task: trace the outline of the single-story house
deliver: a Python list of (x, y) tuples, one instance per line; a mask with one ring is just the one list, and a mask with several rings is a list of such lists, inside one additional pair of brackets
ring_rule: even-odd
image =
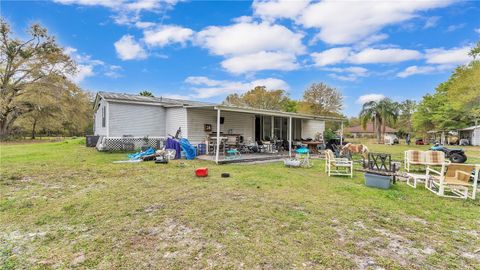
[(205, 143), (218, 139), (224, 135), (234, 135), (244, 142), (266, 140), (300, 140), (309, 138), (314, 139), (323, 133), (325, 129), (325, 121), (343, 121), (342, 118), (294, 113), (232, 106), (227, 105), (159, 97), (149, 97), (136, 95), (105, 92), (97, 92), (94, 104), (94, 134), (108, 138), (135, 137), (165, 137), (176, 134), (177, 130), (181, 128), (181, 136), (188, 139), (194, 145)]
[(480, 125), (475, 125), (477, 126), (473, 126), (461, 129), (458, 130), (460, 139), (467, 139), (470, 145), (476, 146), (480, 146)]
[[(373, 123), (369, 122), (366, 126), (365, 129), (360, 125), (345, 128), (345, 133), (347, 133), (351, 134), (354, 138), (361, 137), (373, 137), (375, 136), (375, 132)], [(387, 126), (385, 128), (385, 134), (393, 134), (397, 132), (397, 130)]]

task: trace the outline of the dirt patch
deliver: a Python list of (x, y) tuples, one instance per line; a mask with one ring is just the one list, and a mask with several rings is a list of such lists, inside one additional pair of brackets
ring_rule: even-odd
[[(183, 262), (194, 261), (202, 261), (207, 253), (209, 258), (212, 256), (217, 258), (224, 257), (222, 245), (209, 239), (204, 238), (199, 229), (192, 228), (182, 223), (175, 219), (168, 218), (157, 226), (140, 229), (129, 239), (128, 243), (129, 247), (132, 251), (130, 255), (135, 257), (135, 261), (140, 261), (143, 268), (148, 268), (152, 266), (180, 266)], [(221, 260), (217, 261), (205, 260), (209, 267), (217, 267), (222, 265)], [(156, 207), (147, 207), (144, 211), (156, 211)], [(201, 263), (197, 268), (204, 268), (206, 265), (201, 266)], [(191, 264), (185, 264), (191, 267)]]

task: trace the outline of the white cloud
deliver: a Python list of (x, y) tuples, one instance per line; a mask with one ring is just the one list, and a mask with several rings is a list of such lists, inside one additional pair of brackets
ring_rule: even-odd
[(350, 54), (351, 48), (347, 47), (340, 47), (338, 48), (334, 48), (323, 51), (319, 53), (312, 53), (311, 56), (312, 56), (315, 63), (315, 66), (325, 66), (340, 63), (344, 61), (348, 58), (349, 54)]
[(418, 59), (422, 58), (422, 54), (416, 50), (400, 49), (392, 48), (382, 49), (366, 48), (355, 53), (350, 47), (337, 47), (339, 48), (334, 48), (317, 53), (312, 53), (311, 55), (313, 59), (314, 65), (319, 67), (342, 63), (364, 64), (385, 63), (394, 63)]
[(349, 58), (349, 62), (357, 64), (385, 63), (394, 63), (412, 60), (420, 59), (423, 55), (419, 52), (414, 50), (402, 49), (377, 49), (367, 48), (353, 55)]
[(369, 74), (368, 69), (361, 67), (353, 66), (349, 66), (351, 67), (340, 68), (336, 67), (332, 68), (322, 68), (322, 70), (334, 72), (336, 73), (331, 73), (327, 75), (330, 77), (338, 80), (349, 81), (355, 81), (359, 78), (361, 77), (365, 77), (369, 76)]
[(473, 30), (477, 33), (480, 34), (480, 27)]
[(85, 54), (78, 52), (77, 48), (69, 47), (64, 48), (64, 53), (68, 55), (73, 60), (77, 63), (77, 70), (75, 74), (68, 78), (77, 84), (82, 82), (85, 78), (94, 76), (98, 74), (102, 74), (108, 77), (116, 78), (121, 76), (119, 72), (123, 69), (120, 66), (112, 65), (106, 63), (100, 60), (92, 59), (90, 55)]
[(174, 43), (179, 43), (183, 45), (191, 38), (194, 32), (190, 29), (179, 26), (173, 25), (164, 25), (152, 30), (144, 30), (144, 40), (147, 45), (154, 46), (163, 47), (169, 44)]
[(288, 84), (284, 81), (279, 79), (273, 78), (258, 79), (250, 82), (235, 81), (221, 80), (214, 80), (207, 77), (201, 76), (193, 76), (185, 79), (185, 83), (191, 85), (192, 89), (195, 93), (194, 95), (190, 95), (189, 98), (208, 98), (216, 96), (223, 96), (234, 93), (242, 93), (246, 92), (250, 90), (256, 86), (265, 86), (268, 90), (281, 89), (285, 90), (289, 89)]
[(404, 78), (414, 75), (423, 74), (428, 74), (439, 73), (453, 70), (455, 67), (455, 65), (447, 64), (443, 64), (445, 65), (436, 65), (416, 66), (410, 66), (408, 67), (404, 70), (398, 73), (397, 72), (397, 77)]
[(54, 0), (54, 2), (66, 5), (76, 5), (95, 6), (101, 6), (110, 8), (114, 8), (119, 2), (120, 1), (112, 0)]
[(304, 53), (306, 49), (302, 42), (303, 34), (293, 32), (284, 26), (278, 25), (274, 25), (264, 22), (260, 23), (252, 22), (241, 22), (229, 26), (221, 27), (214, 26), (208, 27), (196, 34), (195, 43), (200, 46), (209, 50), (212, 54), (224, 56), (226, 58), (221, 64), (223, 68), (232, 73), (238, 74), (258, 71), (263, 70), (292, 70), (298, 68), (296, 61), (296, 55)]
[(232, 73), (239, 74), (264, 70), (282, 70), (286, 71), (293, 70), (297, 69), (299, 67), (297, 63), (294, 55), (289, 53), (273, 52), (269, 52), (261, 51), (261, 52), (244, 55), (235, 56), (227, 59), (221, 62), (222, 67), (228, 71)]
[(367, 94), (359, 97), (356, 101), (356, 103), (362, 105), (368, 102), (373, 101), (379, 101), (386, 98), (383, 94)]
[(436, 26), (437, 25), (440, 18), (441, 17), (436, 16), (432, 16), (427, 18), (423, 27), (425, 29), (432, 28)]
[(114, 43), (114, 44), (118, 57), (123, 60), (144, 59), (148, 56), (147, 55), (145, 51), (141, 45), (135, 40), (133, 36), (129, 35), (124, 35), (121, 39)]
[(136, 22), (140, 22), (142, 12), (160, 13), (165, 12), (165, 10), (171, 9), (179, 0), (55, 0), (53, 1), (60, 4), (69, 5), (92, 6), (99, 6), (110, 9), (116, 13), (112, 17), (115, 23), (122, 25), (137, 26), (141, 28), (142, 24), (141, 22), (138, 26)]
[(318, 39), (330, 44), (348, 44), (358, 42), (379, 31), (386, 26), (402, 22), (415, 17), (418, 12), (435, 8), (444, 7), (452, 3), (452, 0), (442, 1), (363, 1), (356, 2), (350, 1), (340, 1), (326, 0), (309, 5), (302, 13), (297, 20), (297, 22), (308, 28), (319, 28)]
[(148, 22), (138, 21), (134, 23), (137, 28), (144, 29), (154, 27), (156, 24), (152, 22)]
[(466, 24), (464, 23), (461, 24), (449, 25), (446, 30), (448, 32), (452, 32), (463, 28), (463, 26), (464, 28)]
[(77, 72), (72, 76), (70, 76), (70, 79), (77, 84), (84, 80), (85, 78), (90, 77), (95, 75), (94, 71), (93, 70), (94, 66), (92, 65), (86, 65), (78, 64), (77, 67)]
[(436, 71), (436, 67), (432, 66), (410, 66), (405, 69), (405, 70), (398, 73), (397, 72), (397, 77), (404, 78), (414, 75), (419, 74), (428, 74), (432, 73)]
[(266, 20), (271, 20), (283, 18), (288, 18), (293, 19), (297, 17), (301, 12), (301, 11), (307, 7), (310, 1), (308, 0), (294, 0), (296, 1), (288, 0), (272, 0), (274, 1), (255, 0), (252, 5), (253, 10), (255, 15), (260, 17)]
[(115, 65), (110, 65), (105, 72), (104, 75), (111, 78), (118, 78), (123, 76), (118, 72), (124, 69), (123, 68), (119, 66)]
[(472, 60), (468, 54), (470, 50), (470, 46), (464, 46), (466, 47), (447, 49), (440, 48), (430, 49), (426, 50), (426, 62), (430, 64), (449, 64), (454, 65), (465, 64)]
[(354, 44), (354, 47), (358, 49), (362, 49), (367, 47), (372, 44), (379, 42), (388, 38), (388, 35), (386, 34), (374, 34), (376, 35), (372, 35)]
[(198, 33), (196, 40), (199, 45), (207, 49), (212, 53), (218, 55), (236, 55), (256, 53), (260, 51), (279, 51), (295, 53), (296, 54), (302, 53), (306, 50), (301, 41), (303, 34), (293, 32), (284, 26), (278, 25), (273, 25), (265, 23), (239, 23), (224, 27), (212, 26), (206, 28)]

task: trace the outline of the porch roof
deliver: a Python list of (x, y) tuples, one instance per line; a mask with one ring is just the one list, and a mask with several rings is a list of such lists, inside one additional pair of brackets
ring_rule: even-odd
[(315, 115), (297, 113), (289, 112), (285, 112), (273, 110), (261, 109), (247, 107), (243, 107), (227, 105), (214, 105), (212, 106), (185, 106), (188, 108), (201, 108), (217, 110), (226, 111), (248, 113), (253, 114), (275, 116), (284, 117), (288, 117), (304, 119), (319, 120), (338, 122), (343, 122), (347, 120), (345, 118), (329, 116)]

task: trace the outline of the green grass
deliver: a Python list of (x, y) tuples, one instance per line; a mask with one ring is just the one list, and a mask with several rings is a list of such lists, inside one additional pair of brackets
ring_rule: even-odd
[[(91, 148), (84, 148), (82, 139), (62, 142), (29, 144), (6, 144), (1, 146), (0, 211), (0, 269), (63, 269), (76, 267), (82, 269), (226, 269), (351, 269), (363, 268), (408, 269), (480, 269), (480, 253), (474, 253), (480, 246), (480, 200), (468, 201), (440, 198), (422, 188), (413, 189), (400, 182), (388, 191), (364, 187), (361, 173), (356, 173), (354, 179), (325, 176), (323, 161), (315, 160), (313, 169), (288, 169), (280, 163), (249, 165), (217, 165), (199, 161), (175, 161), (163, 166), (149, 162), (137, 164), (111, 164), (115, 160), (125, 159), (125, 153), (100, 153)], [(372, 151), (388, 151), (400, 160), (405, 146), (368, 145)], [(208, 166), (210, 177), (197, 179), (193, 173), (195, 167)], [(467, 155), (478, 162), (480, 158), (480, 148), (467, 148)], [(224, 179), (219, 176), (223, 172), (230, 172), (232, 177)]]

